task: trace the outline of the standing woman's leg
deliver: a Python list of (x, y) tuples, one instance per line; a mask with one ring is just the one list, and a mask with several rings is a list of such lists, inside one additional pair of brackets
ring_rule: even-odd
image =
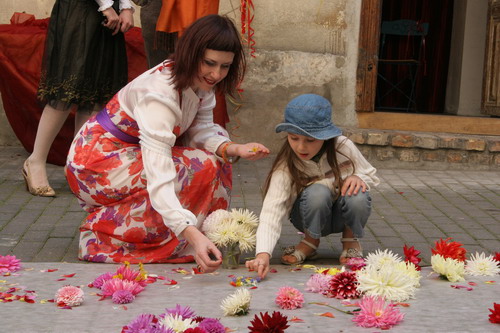
[(55, 192), (50, 186), (47, 179), (46, 164), (47, 159), (50, 148), (55, 138), (61, 129), (69, 114), (69, 111), (64, 111), (56, 109), (47, 104), (44, 109), (39, 123), (32, 153), (24, 163), (23, 169), (23, 173), (29, 192), (34, 195), (43, 196), (55, 196)]

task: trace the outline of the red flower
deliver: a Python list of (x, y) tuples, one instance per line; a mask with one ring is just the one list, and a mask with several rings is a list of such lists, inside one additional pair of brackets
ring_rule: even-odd
[(335, 275), (330, 279), (329, 284), (325, 291), (322, 293), (326, 296), (332, 298), (344, 299), (353, 298), (357, 298), (360, 296), (360, 292), (358, 291), (357, 286), (358, 282), (356, 276), (356, 272), (350, 271), (346, 272), (339, 273)]
[(405, 245), (404, 244), (404, 249), (405, 261), (413, 263), (416, 267), (416, 268), (419, 272), (421, 269), (421, 267), (419, 265), (419, 264), (421, 260), (418, 256), (421, 252), (415, 249), (413, 245), (409, 248)]
[(489, 320), (491, 323), (495, 323), (500, 324), (500, 304), (494, 303), (494, 308), (488, 310), (492, 313), (489, 316)]
[(266, 311), (263, 315), (262, 311), (260, 314), (260, 318), (256, 314), (254, 318), (250, 323), (253, 325), (248, 327), (250, 333), (281, 333), (285, 331), (285, 329), (289, 327), (287, 317), (283, 315), (278, 311), (274, 311), (271, 316)]
[(500, 266), (500, 252), (496, 252), (494, 257), (494, 261), (495, 260), (497, 261), (497, 265)]
[(207, 331), (202, 328), (196, 327), (194, 328), (189, 328), (183, 331), (185, 333), (207, 333)]
[(435, 243), (436, 245), (435, 249), (431, 249), (433, 255), (438, 254), (445, 258), (449, 258), (464, 262), (466, 258), (466, 250), (460, 246), (464, 245), (455, 241), (448, 243), (448, 241), (452, 239), (451, 237), (444, 240), (441, 239)]

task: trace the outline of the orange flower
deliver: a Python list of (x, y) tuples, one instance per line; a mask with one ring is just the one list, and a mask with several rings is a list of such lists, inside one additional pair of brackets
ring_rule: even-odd
[(466, 250), (463, 248), (461, 243), (454, 241), (449, 242), (452, 238), (450, 237), (445, 240), (440, 239), (439, 241), (436, 241), (434, 249), (431, 249), (433, 255), (439, 254), (444, 258), (449, 258), (464, 262), (466, 258)]

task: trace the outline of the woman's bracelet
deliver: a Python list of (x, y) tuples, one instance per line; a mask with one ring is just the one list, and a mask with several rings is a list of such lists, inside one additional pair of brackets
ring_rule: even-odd
[(240, 156), (237, 156), (234, 161), (227, 156), (227, 148), (231, 145), (235, 143), (231, 141), (226, 143), (225, 144), (222, 148), (221, 153), (222, 158), (225, 164), (226, 163), (231, 163), (229, 164), (235, 163), (239, 160)]

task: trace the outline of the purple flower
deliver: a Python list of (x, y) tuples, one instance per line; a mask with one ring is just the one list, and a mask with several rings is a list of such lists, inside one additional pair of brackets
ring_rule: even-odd
[(198, 327), (203, 329), (208, 333), (225, 333), (225, 326), (221, 324), (219, 320), (214, 318), (205, 318), (200, 323)]
[(193, 318), (195, 314), (193, 310), (188, 306), (184, 307), (178, 304), (176, 304), (175, 308), (165, 309), (165, 314), (161, 315), (161, 317), (166, 317), (164, 316), (170, 315), (174, 316), (176, 315), (181, 316), (183, 320), (189, 318)]
[(158, 323), (158, 319), (154, 315), (150, 314), (142, 314), (137, 317), (125, 327), (124, 326), (123, 332), (126, 333), (176, 333), (172, 329), (166, 328)]

